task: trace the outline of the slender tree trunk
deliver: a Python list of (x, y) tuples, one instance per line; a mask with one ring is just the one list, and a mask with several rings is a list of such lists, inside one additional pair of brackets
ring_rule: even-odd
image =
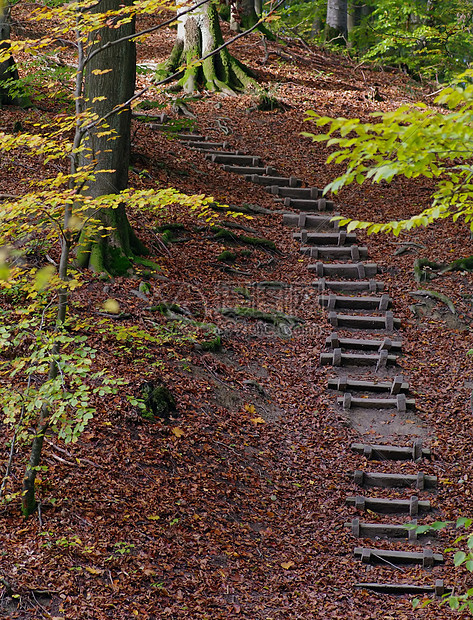
[[(81, 153), (80, 164), (94, 169), (94, 180), (90, 181), (84, 193), (92, 197), (118, 193), (127, 188), (131, 138), (131, 108), (126, 107), (118, 112), (110, 114), (116, 107), (127, 102), (134, 95), (136, 72), (136, 52), (135, 43), (131, 41), (122, 42), (107, 48), (106, 45), (134, 33), (134, 21), (119, 25), (119, 18), (114, 18), (114, 22), (94, 33), (89, 42), (87, 53), (92, 53), (101, 48), (100, 52), (94, 55), (85, 67), (85, 106), (100, 118), (106, 117), (105, 121), (89, 131), (84, 140), (85, 150)], [(89, 238), (86, 231), (81, 240), (78, 261), (81, 266), (88, 266), (96, 271), (122, 275), (130, 268), (133, 254), (145, 253), (145, 248), (136, 237), (128, 221), (124, 205), (113, 208), (101, 209), (93, 216), (105, 227), (114, 228), (104, 236), (103, 230)], [(122, 4), (130, 5), (132, 0), (100, 0), (92, 11), (103, 13), (112, 10), (117, 11)]]
[(361, 21), (362, 11), (362, 7), (358, 0), (349, 0), (348, 4), (347, 19), (348, 48), (352, 48), (354, 44), (351, 35), (356, 27), (360, 25)]
[[(11, 96), (9, 86), (4, 82), (13, 83), (18, 80), (18, 73), (15, 62), (11, 54), (8, 59), (0, 63), (0, 107), (3, 105), (16, 105), (26, 107), (30, 103), (27, 97), (16, 94)], [(0, 51), (10, 50), (10, 45), (8, 41), (11, 35), (10, 30), (10, 16), (11, 8), (7, 1), (0, 2)]]
[(327, 0), (327, 13), (325, 31), (324, 35), (325, 41), (340, 45), (346, 45), (347, 39), (347, 0)]

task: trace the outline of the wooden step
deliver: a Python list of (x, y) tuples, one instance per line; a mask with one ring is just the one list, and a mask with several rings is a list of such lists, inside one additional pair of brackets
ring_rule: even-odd
[(261, 185), (265, 186), (272, 185), (276, 184), (280, 186), (285, 186), (295, 188), (302, 186), (302, 181), (295, 177), (262, 176), (257, 173), (253, 174), (249, 174), (246, 178), (246, 180)]
[[(335, 367), (358, 366), (371, 366), (375, 365), (377, 370), (397, 364), (397, 356), (388, 354), (386, 350), (376, 354), (348, 353), (343, 353), (341, 348), (336, 348), (333, 352), (320, 354), (320, 365), (332, 365)], [(356, 400), (352, 398), (353, 402), (352, 406), (358, 406), (355, 404)], [(344, 402), (339, 404), (344, 404)]]
[(388, 311), (382, 316), (348, 315), (342, 314), (338, 314), (335, 312), (329, 312), (328, 319), (331, 325), (336, 328), (347, 328), (365, 330), (384, 330), (390, 332), (401, 327), (401, 323), (399, 319), (394, 318), (392, 312)]
[(185, 133), (183, 134), (177, 134), (177, 139), (181, 141), (185, 141), (190, 142), (188, 141), (199, 142), (206, 142), (208, 138), (204, 136), (199, 134)]
[(384, 283), (373, 279), (366, 281), (348, 281), (344, 280), (340, 281), (335, 281), (327, 280), (324, 278), (320, 278), (314, 284), (320, 292), (327, 290), (331, 290), (337, 292), (357, 293), (362, 292), (368, 292), (373, 293), (382, 292), (385, 288)]
[(387, 392), (391, 394), (405, 393), (409, 391), (409, 384), (403, 380), (403, 377), (399, 375), (394, 378), (392, 382), (385, 381), (381, 382), (351, 379), (344, 376), (337, 378), (328, 379), (328, 389), (331, 389), (343, 392), (352, 391)]
[(311, 212), (315, 211), (322, 212), (329, 211), (333, 211), (334, 207), (333, 201), (329, 201), (324, 198), (312, 199), (307, 199), (303, 198), (301, 199), (286, 197), (283, 202), (285, 207), (297, 209), (301, 211), (307, 211)]
[(309, 271), (313, 271), (318, 277), (325, 278), (323, 277), (337, 276), (349, 279), (360, 279), (371, 278), (377, 274), (378, 270), (378, 265), (375, 263), (349, 263), (345, 264), (341, 263), (336, 263), (332, 264), (328, 263), (317, 262), (308, 266)]
[(432, 549), (427, 548), (420, 552), (408, 552), (379, 549), (374, 549), (358, 547), (354, 549), (354, 554), (356, 558), (361, 560), (362, 563), (371, 564), (377, 564), (379, 563), (396, 567), (397, 564), (420, 564), (425, 568), (430, 568), (437, 564), (444, 563), (443, 554), (433, 553)]
[(368, 247), (355, 245), (348, 246), (322, 246), (324, 245), (316, 247), (308, 246), (304, 246), (300, 248), (300, 252), (308, 256), (313, 259), (326, 259), (341, 260), (346, 259), (356, 261), (367, 259), (368, 255)]
[(230, 153), (228, 154), (221, 153), (217, 154), (208, 154), (204, 157), (214, 163), (225, 164), (233, 164), (243, 166), (261, 166), (261, 158), (257, 156), (245, 155), (238, 155)]
[(180, 141), (186, 146), (200, 150), (205, 151), (210, 151), (220, 149), (226, 149), (231, 145), (227, 142), (211, 142), (192, 140), (189, 141), (183, 140)]
[(346, 504), (362, 511), (369, 510), (376, 513), (383, 514), (409, 513), (410, 516), (416, 516), (421, 512), (425, 513), (431, 511), (431, 506), (430, 501), (426, 500), (420, 501), (417, 496), (413, 496), (409, 499), (394, 499), (378, 498), (358, 496), (346, 497)]
[(334, 310), (338, 308), (356, 310), (376, 311), (385, 312), (392, 306), (392, 300), (387, 294), (383, 294), (381, 297), (363, 296), (344, 296), (331, 294), (329, 295), (321, 295), (318, 297), (318, 301), (321, 306), (330, 310)]
[(417, 461), (423, 458), (431, 459), (431, 451), (422, 447), (422, 440), (416, 439), (411, 446), (400, 446), (386, 445), (368, 444), (354, 443), (350, 446), (353, 451), (363, 455), (366, 458), (372, 460), (412, 460)]
[[(354, 518), (351, 523), (344, 523), (345, 527), (350, 527), (352, 535), (357, 538), (368, 538), (381, 539), (404, 538), (413, 544), (417, 542), (418, 536), (416, 529), (412, 528), (408, 528), (404, 525), (396, 525), (377, 523), (367, 523), (361, 522), (358, 518)], [(417, 526), (417, 520), (415, 519), (409, 522), (409, 525)]]
[(342, 397), (338, 397), (337, 402), (345, 410), (349, 410), (353, 408), (376, 409), (390, 409), (394, 408), (401, 413), (405, 413), (407, 409), (415, 409), (415, 400), (406, 398), (405, 394), (401, 393), (394, 398), (355, 398), (347, 391)]
[(397, 488), (415, 488), (419, 490), (432, 489), (437, 487), (437, 476), (428, 476), (421, 472), (414, 475), (400, 474), (393, 474), (365, 472), (361, 470), (356, 470), (353, 475), (354, 482), (359, 486), (364, 487)]
[(287, 197), (299, 199), (307, 199), (314, 200), (322, 197), (323, 190), (314, 187), (306, 188), (299, 188), (287, 187), (275, 185), (271, 185), (266, 187), (266, 191), (276, 196), (279, 196), (284, 198)]
[(386, 594), (396, 595), (417, 594), (415, 595), (428, 594), (436, 594), (434, 595), (440, 597), (446, 594), (450, 594), (452, 590), (444, 587), (444, 581), (439, 579), (435, 581), (435, 586), (400, 583), (361, 582), (354, 584), (353, 588), (370, 590), (374, 592)]
[(315, 229), (319, 230), (323, 228), (331, 229), (336, 231), (340, 230), (339, 220), (332, 221), (332, 217), (340, 213), (335, 213), (331, 216), (312, 215), (305, 213), (296, 214), (294, 213), (287, 213), (283, 215), (283, 224), (292, 227), (297, 227), (303, 229)]
[(402, 341), (394, 341), (387, 337), (382, 340), (376, 339), (346, 338), (340, 338), (337, 332), (332, 332), (326, 339), (326, 347), (329, 347), (333, 349), (340, 348), (344, 349), (367, 350), (375, 350), (379, 352), (383, 350), (401, 353)]
[(227, 172), (245, 175), (246, 180), (252, 180), (246, 177), (249, 175), (274, 175), (278, 173), (274, 168), (270, 167), (262, 167), (231, 165), (223, 165), (223, 170)]
[(302, 230), (299, 232), (293, 233), (293, 238), (304, 244), (320, 246), (334, 246), (355, 245), (357, 238), (355, 233), (347, 233), (346, 230), (340, 230), (336, 232), (325, 232), (315, 231), (311, 232), (307, 230)]
[(195, 149), (205, 153), (205, 155), (206, 159), (210, 159), (210, 156), (216, 155), (235, 156), (242, 156), (246, 154), (242, 151), (224, 151), (216, 149), (217, 148), (207, 149), (202, 148), (200, 149)]

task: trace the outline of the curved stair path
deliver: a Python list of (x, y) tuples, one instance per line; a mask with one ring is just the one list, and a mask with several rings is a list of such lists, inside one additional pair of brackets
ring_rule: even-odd
[[(424, 474), (421, 469), (422, 461), (431, 458), (431, 451), (422, 445), (427, 432), (415, 415), (415, 400), (410, 397), (410, 385), (398, 371), (398, 359), (402, 352), (401, 323), (392, 310), (393, 302), (379, 278), (381, 270), (377, 263), (369, 262), (368, 247), (358, 245), (356, 234), (348, 232), (331, 218), (339, 213), (334, 211), (334, 203), (322, 197), (322, 191), (314, 187), (305, 187), (302, 179), (280, 176), (275, 169), (264, 164), (260, 157), (229, 149), (229, 143), (212, 141), (201, 135), (190, 133), (177, 135), (185, 146), (204, 152), (207, 159), (223, 166), (223, 170), (243, 175), (246, 180), (262, 186), (289, 211), (283, 215), (283, 223), (294, 229), (293, 238), (301, 243), (301, 252), (310, 258), (309, 270), (316, 278), (320, 305), (326, 309), (328, 321), (334, 330), (325, 342), (326, 350), (320, 357), (320, 364), (333, 367), (334, 376), (328, 380), (327, 390), (340, 395), (334, 397), (334, 406), (340, 407), (362, 437), (370, 428), (383, 437), (406, 437), (399, 445), (359, 443), (351, 444), (352, 451), (369, 461), (412, 461), (419, 467), (416, 474), (370, 472), (360, 469), (354, 472), (353, 479), (361, 494), (346, 498), (346, 503), (361, 512), (399, 515), (399, 523), (369, 523), (356, 518), (346, 524), (355, 539), (370, 539), (374, 547), (354, 546), (354, 560), (366, 564), (381, 564), (396, 569), (401, 565), (419, 565), (427, 570), (444, 562), (443, 554), (433, 551), (434, 532), (419, 533), (405, 527), (406, 522), (416, 526), (432, 509), (428, 496), (437, 489), (437, 477)], [(353, 586), (392, 595), (423, 594), (440, 596), (449, 592), (441, 579), (432, 584), (359, 582)], [(401, 489), (406, 496), (402, 499), (391, 499), (372, 495), (372, 489)], [(403, 550), (383, 549), (382, 539), (402, 543)], [(410, 545), (420, 546), (422, 550), (409, 550)]]

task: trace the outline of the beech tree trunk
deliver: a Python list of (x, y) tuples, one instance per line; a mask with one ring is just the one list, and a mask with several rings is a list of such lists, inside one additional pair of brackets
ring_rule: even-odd
[[(118, 193), (127, 188), (131, 138), (131, 110), (129, 106), (109, 115), (114, 109), (130, 100), (134, 93), (136, 73), (136, 50), (134, 42), (126, 41), (115, 44), (107, 48), (106, 45), (134, 33), (134, 20), (116, 28), (119, 18), (114, 18), (108, 26), (92, 34), (87, 49), (88, 54), (102, 48), (85, 66), (85, 107), (106, 120), (87, 133), (83, 142), (86, 148), (80, 156), (80, 165), (92, 167), (95, 180), (88, 182), (88, 186), (84, 193), (92, 197)], [(104, 230), (91, 236), (86, 230), (82, 236), (78, 258), (79, 265), (88, 266), (96, 271), (119, 275), (125, 273), (130, 268), (133, 255), (144, 253), (145, 249), (134, 233), (128, 220), (123, 203), (116, 208), (103, 208), (90, 215), (104, 226), (113, 228), (104, 237)], [(122, 4), (130, 5), (132, 0), (100, 0), (92, 11), (102, 13), (119, 9)]]
[[(10, 105), (27, 106), (29, 102), (28, 98), (17, 94), (12, 95), (8, 85), (18, 80), (18, 72), (12, 55), (8, 59), (0, 63), (0, 107), (3, 105)], [(10, 38), (10, 15), (11, 9), (7, 1), (0, 3), (0, 51), (10, 50), (10, 45), (8, 41)]]
[[(174, 74), (181, 66), (187, 65), (178, 82), (178, 87), (183, 89), (187, 93), (195, 92), (200, 86), (212, 91), (222, 91), (231, 94), (243, 90), (253, 81), (249, 70), (225, 49), (196, 65), (195, 61), (216, 49), (224, 43), (220, 27), (218, 14), (215, 4), (209, 1), (192, 11), (179, 16), (176, 42), (168, 60), (158, 69), (158, 76), (162, 79)], [(179, 3), (179, 8), (181, 12), (190, 6)]]
[(327, 0), (327, 11), (325, 31), (324, 35), (325, 41), (340, 45), (346, 45), (347, 39), (347, 0)]

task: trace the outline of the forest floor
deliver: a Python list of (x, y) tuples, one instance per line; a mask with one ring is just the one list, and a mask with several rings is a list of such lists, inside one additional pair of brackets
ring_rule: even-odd
[[(86, 284), (74, 295), (72, 316), (97, 352), (95, 365), (131, 382), (116, 395), (96, 401), (97, 413), (76, 443), (63, 446), (51, 435), (44, 448), (44, 463), (48, 468), (37, 483), (42, 515), (23, 520), (16, 500), (0, 511), (0, 577), (12, 586), (0, 602), (0, 618), (124, 619), (227, 619), (270, 620), (348, 618), (380, 619), (447, 618), (453, 612), (436, 606), (413, 612), (411, 597), (390, 597), (352, 588), (357, 581), (402, 581), (432, 584), (437, 577), (462, 590), (468, 577), (454, 565), (448, 552), (446, 565), (427, 572), (419, 568), (366, 567), (352, 557), (356, 542), (344, 524), (357, 514), (344, 498), (357, 492), (350, 473), (361, 465), (349, 446), (361, 437), (325, 388), (331, 371), (317, 361), (331, 330), (306, 265), (271, 196), (259, 187), (229, 173), (150, 125), (137, 120), (134, 124), (132, 187), (173, 187), (187, 193), (209, 195), (226, 205), (256, 204), (274, 212), (232, 219), (219, 211), (211, 224), (179, 205), (168, 206), (157, 215), (150, 212), (131, 213), (131, 222), (161, 268), (159, 274), (139, 273), (105, 282), (85, 271)], [(303, 42), (283, 40), (263, 46), (260, 36), (252, 35), (232, 46), (232, 53), (255, 70), (258, 82), (283, 104), (282, 110), (258, 111), (256, 93), (233, 97), (208, 93), (188, 102), (198, 132), (260, 157), (283, 174), (299, 176), (309, 186), (323, 187), (342, 169), (325, 163), (329, 150), (300, 135), (317, 129), (303, 118), (308, 108), (330, 116), (362, 117), (418, 100), (431, 103), (432, 95), (404, 74), (374, 68), (306, 46)], [(466, 383), (473, 375), (467, 352), (473, 345), (472, 275), (449, 272), (427, 286), (450, 297), (460, 317), (453, 316), (440, 301), (422, 319), (413, 313), (413, 260), (421, 256), (444, 262), (472, 254), (469, 231), (459, 223), (444, 222), (396, 238), (380, 236), (368, 238), (370, 257), (384, 267), (384, 277), (403, 327), (402, 371), (415, 390), (418, 417), (435, 457), (424, 473), (442, 473), (432, 520), (472, 516), (471, 414)], [(397, 180), (389, 185), (349, 187), (336, 197), (337, 209), (348, 216), (381, 220), (407, 217), (428, 205), (431, 186), (424, 181)], [(168, 385), (177, 400), (177, 417), (167, 421), (146, 421), (127, 401), (145, 379)], [(217, 352), (205, 351), (206, 327), (177, 328), (151, 308), (165, 301), (186, 308), (191, 318), (221, 330), (223, 349)], [(285, 330), (273, 329), (260, 321), (226, 319), (219, 310), (237, 305), (295, 315), (304, 322)], [(274, 241), (277, 251), (219, 240), (209, 226), (230, 222), (252, 230), (233, 231)], [(168, 56), (176, 31), (169, 28), (139, 46), (140, 63), (160, 62)], [(1, 126), (9, 132), (18, 119), (26, 129), (55, 111), (2, 109)], [(18, 174), (5, 157), (0, 164), (1, 193), (21, 193)], [(125, 317), (99, 329), (103, 304), (113, 297)], [(20, 488), (26, 449), (16, 455), (11, 482), (12, 490)], [(159, 225), (181, 223), (176, 241), (163, 246)], [(173, 118), (171, 94), (149, 95)], [(20, 162), (29, 177), (44, 174), (44, 167), (36, 162)], [(4, 441), (0, 459), (6, 464), (11, 429), (0, 426)], [(408, 240), (419, 244), (412, 253), (394, 254), (400, 242)], [(231, 265), (216, 259), (226, 249), (238, 255)], [(265, 288), (260, 282), (286, 283), (286, 288)], [(382, 439), (379, 433), (366, 428), (363, 436)], [(414, 463), (405, 463), (404, 473), (416, 472)], [(448, 534), (436, 546), (449, 546)]]

